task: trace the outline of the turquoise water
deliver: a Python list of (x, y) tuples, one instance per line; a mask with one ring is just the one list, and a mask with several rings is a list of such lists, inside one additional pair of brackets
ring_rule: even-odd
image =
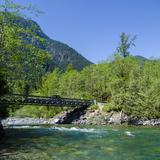
[(160, 128), (156, 127), (152, 128), (140, 127), (99, 127), (87, 126), (89, 127), (70, 126), (37, 126), (31, 127), (27, 126), (11, 128), (6, 130), (6, 138), (1, 141), (0, 146), (0, 159), (11, 160), (11, 159), (16, 160), (37, 160), (35, 159), (42, 160), (160, 160)]

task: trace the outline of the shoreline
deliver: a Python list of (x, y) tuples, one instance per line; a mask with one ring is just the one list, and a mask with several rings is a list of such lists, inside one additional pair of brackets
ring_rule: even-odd
[[(19, 126), (42, 125), (50, 125), (67, 124), (65, 123), (59, 123), (59, 119), (57, 118), (48, 118), (50, 119), (42, 118), (31, 118), (27, 117), (23, 118), (11, 117), (9, 117), (5, 119), (1, 119), (1, 132), (3, 135), (3, 130), (2, 128), (13, 126)], [(152, 119), (150, 120), (140, 120), (128, 122), (121, 123), (117, 124), (119, 123), (97, 123), (97, 124), (93, 122), (93, 123), (88, 122), (83, 120), (83, 122), (81, 121), (75, 121), (71, 123), (67, 123), (69, 124), (80, 125), (112, 125), (122, 126), (120, 125), (137, 126), (160, 126), (160, 119)]]

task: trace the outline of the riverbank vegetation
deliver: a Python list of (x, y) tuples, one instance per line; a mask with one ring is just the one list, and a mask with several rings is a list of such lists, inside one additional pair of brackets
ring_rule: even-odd
[(48, 96), (56, 95), (60, 95), (62, 97), (74, 98), (95, 99), (98, 101), (107, 103), (104, 111), (112, 111), (110, 110), (118, 111), (122, 111), (127, 114), (131, 116), (142, 118), (160, 118), (160, 104), (159, 100), (160, 96), (160, 74), (159, 70), (160, 66), (160, 61), (158, 60), (147, 61), (142, 65), (135, 57), (131, 56), (124, 58), (116, 54), (115, 60), (111, 62), (106, 62), (94, 65), (90, 65), (79, 72), (73, 69), (69, 69), (63, 73), (56, 69), (51, 73), (46, 74), (43, 78), (42, 85), (36, 94)]
[[(79, 71), (75, 69), (71, 63), (66, 70), (57, 68), (48, 72), (46, 71), (47, 64), (46, 62), (51, 60), (50, 54), (43, 48), (38, 47), (39, 44), (43, 44), (46, 42), (39, 36), (35, 35), (34, 23), (29, 27), (25, 28), (19, 25), (16, 25), (20, 18), (15, 17), (15, 13), (24, 7), (8, 5), (0, 15), (0, 22), (1, 26), (0, 39), (1, 42), (0, 47), (0, 66), (1, 70), (5, 70), (2, 75), (0, 72), (1, 96), (6, 93), (7, 85), (10, 93), (16, 93), (26, 95), (31, 94), (45, 96), (49, 96), (58, 95), (62, 97), (86, 99), (94, 99), (101, 102), (106, 102), (103, 112), (118, 111), (118, 112), (122, 111), (128, 115), (133, 117), (150, 119), (153, 118), (160, 118), (160, 69), (160, 60), (158, 59), (152, 60), (138, 59), (130, 54), (129, 50), (131, 46), (135, 46), (135, 41), (136, 37), (131, 37), (123, 32), (120, 37), (120, 43), (115, 52), (113, 60), (107, 61), (97, 64), (91, 64)], [(65, 109), (62, 108), (43, 107), (27, 106), (10, 106), (5, 110), (9, 111), (10, 115), (36, 117), (52, 117)], [(10, 9), (16, 9), (12, 14), (7, 12)], [(0, 114), (4, 114), (1, 110), (5, 111), (1, 105)], [(35, 43), (27, 43), (31, 41)]]

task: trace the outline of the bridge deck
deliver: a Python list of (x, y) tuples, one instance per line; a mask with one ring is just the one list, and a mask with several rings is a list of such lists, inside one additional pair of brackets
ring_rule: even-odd
[(0, 103), (10, 104), (25, 105), (33, 105), (50, 106), (67, 106), (71, 107), (84, 106), (91, 106), (89, 105), (93, 104), (93, 100), (80, 99), (76, 99), (62, 98), (59, 96), (48, 97), (40, 96), (31, 96), (25, 97), (22, 95), (15, 94), (13, 95), (7, 95), (1, 98), (0, 99)]

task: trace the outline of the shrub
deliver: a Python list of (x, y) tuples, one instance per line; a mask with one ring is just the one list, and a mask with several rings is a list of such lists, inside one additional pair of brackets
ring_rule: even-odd
[(24, 117), (39, 118), (50, 118), (54, 116), (62, 111), (62, 108), (58, 107), (54, 107), (50, 108), (52, 107), (40, 106), (25, 106), (21, 108), (15, 111), (16, 112), (12, 115), (14, 116), (23, 118)]
[(103, 106), (102, 111), (105, 112), (110, 112), (112, 109), (112, 107), (108, 105), (104, 105), (106, 106)]
[(100, 108), (96, 105), (92, 105), (88, 108), (91, 110), (98, 110)]

